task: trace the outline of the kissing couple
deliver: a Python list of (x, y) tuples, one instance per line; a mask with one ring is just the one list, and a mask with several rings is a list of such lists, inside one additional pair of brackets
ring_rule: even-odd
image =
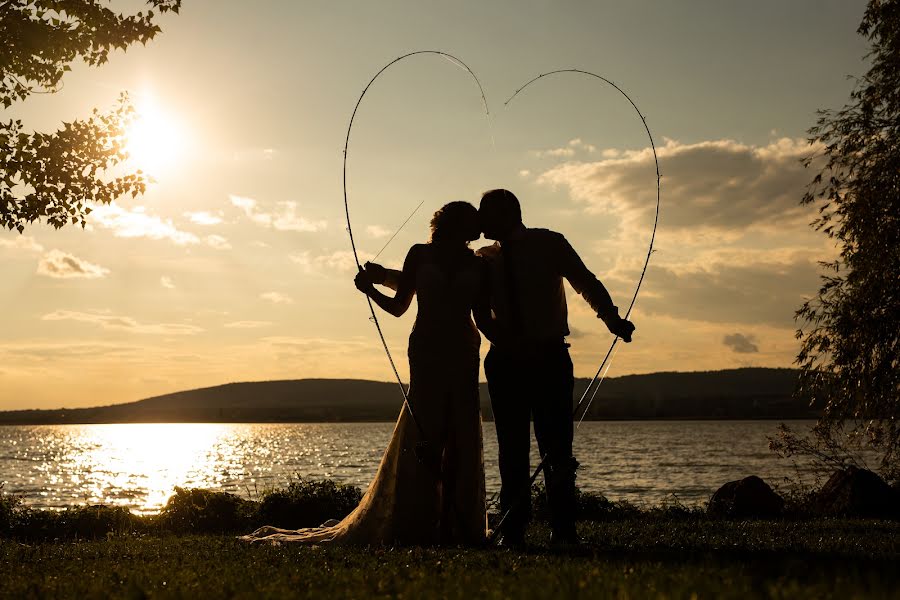
[[(501, 545), (522, 545), (530, 514), (530, 425), (532, 417), (540, 455), (546, 457), (544, 473), (551, 516), (551, 544), (577, 544), (575, 524), (575, 482), (577, 462), (573, 455), (573, 366), (569, 355), (567, 309), (563, 278), (579, 293), (611, 332), (629, 343), (635, 326), (621, 317), (604, 285), (591, 273), (563, 235), (546, 229), (528, 228), (523, 223), (518, 198), (506, 189), (484, 192), (478, 209), (466, 202), (452, 202), (439, 209), (431, 220), (431, 241), (411, 247), (399, 272), (369, 262), (355, 277), (355, 286), (393, 317), (405, 314), (415, 294), (419, 310), (408, 342), (411, 387), (374, 479), (357, 508), (341, 521), (330, 521), (321, 527), (292, 530), (265, 526), (242, 538), (247, 541), (322, 543), (326, 542), (359, 545), (482, 545), (488, 538), (479, 379), (481, 331), (491, 344), (484, 363), (498, 440), (502, 513), (509, 513), (503, 524)], [(468, 245), (482, 235), (496, 243), (475, 252)], [(376, 284), (395, 291), (392, 296), (376, 288)]]

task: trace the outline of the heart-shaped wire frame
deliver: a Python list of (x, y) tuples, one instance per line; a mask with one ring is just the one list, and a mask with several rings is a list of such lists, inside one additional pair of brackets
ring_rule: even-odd
[[(649, 139), (656, 167), (656, 202), (654, 220), (650, 241), (642, 270), (624, 318), (627, 320), (631, 313), (644, 280), (652, 253), (658, 226), (661, 198), (661, 179), (658, 156), (653, 137), (645, 117), (631, 97), (616, 83), (598, 74), (581, 69), (567, 68), (542, 73), (522, 85), (504, 102), (505, 107), (528, 87), (539, 80), (549, 76), (568, 73), (590, 76), (611, 86), (629, 102), (641, 120)], [(430, 55), (442, 57), (462, 68), (473, 78), (478, 87), (487, 118), (490, 124), (490, 112), (481, 81), (467, 64), (452, 54), (437, 50), (419, 50), (402, 55), (389, 62), (376, 73), (364, 88), (357, 101), (348, 125), (343, 154), (343, 194), (347, 229), (355, 262), (359, 271), (363, 270), (356, 247), (350, 216), (347, 183), (349, 145), (353, 125), (358, 109), (370, 87), (386, 70), (403, 60), (418, 55)], [(576, 429), (580, 426), (591, 405), (608, 371), (620, 337), (616, 335), (598, 368), (575, 407), (573, 417), (577, 416), (586, 400), (587, 405), (578, 420)], [(366, 297), (371, 316), (404, 400), (403, 404), (417, 428), (422, 439), (426, 441), (423, 429), (417, 420), (409, 400), (408, 390), (403, 384), (384, 335), (371, 298)], [(545, 454), (531, 478), (532, 484), (545, 465), (548, 455)], [(494, 532), (498, 533), (510, 511), (507, 512)]]

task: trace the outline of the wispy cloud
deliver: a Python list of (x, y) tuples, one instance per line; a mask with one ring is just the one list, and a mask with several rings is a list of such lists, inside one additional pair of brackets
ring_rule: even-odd
[(272, 322), (268, 321), (250, 320), (244, 320), (227, 323), (223, 327), (234, 329), (253, 329), (271, 326)]
[(389, 236), (391, 234), (391, 230), (378, 225), (369, 225), (365, 228), (368, 235), (375, 238), (381, 238)]
[(114, 202), (108, 204), (94, 206), (89, 218), (90, 223), (113, 231), (115, 236), (127, 238), (147, 238), (157, 240), (169, 240), (179, 245), (197, 244), (201, 241), (197, 236), (191, 233), (179, 230), (171, 221), (147, 213), (144, 207), (137, 207), (131, 210), (123, 208)]
[(266, 301), (270, 302), (274, 304), (291, 304), (294, 302), (292, 298), (284, 294), (277, 292), (271, 291), (273, 292), (267, 292), (260, 294), (260, 298)]
[(131, 317), (114, 315), (107, 312), (86, 312), (62, 310), (58, 310), (41, 316), (43, 321), (71, 321), (82, 322), (100, 326), (102, 329), (143, 334), (174, 335), (192, 335), (202, 332), (202, 328), (188, 324), (159, 323), (155, 324), (141, 323)]
[(242, 210), (251, 221), (261, 226), (282, 231), (315, 232), (324, 230), (327, 226), (327, 222), (323, 220), (311, 220), (297, 214), (298, 203), (290, 201), (279, 202), (275, 211), (268, 212), (260, 209), (258, 203), (255, 199), (230, 194), (229, 199), (234, 206)]
[(565, 147), (553, 148), (545, 150), (537, 150), (532, 153), (538, 157), (545, 157), (564, 158), (573, 157), (577, 151), (573, 148), (567, 146)]
[(225, 237), (218, 235), (209, 235), (204, 238), (205, 243), (212, 248), (218, 250), (226, 250), (231, 249), (231, 245)]
[(0, 248), (29, 251), (30, 252), (42, 252), (44, 249), (42, 245), (37, 243), (35, 239), (29, 236), (18, 234), (7, 234), (3, 231), (0, 235), (9, 235), (12, 237), (0, 237)]
[(167, 289), (175, 289), (176, 286), (171, 278), (163, 275), (160, 279), (161, 286)]
[(74, 278), (93, 279), (102, 278), (109, 274), (110, 270), (60, 250), (54, 249), (43, 256), (38, 264), (37, 273), (44, 276), (62, 279), (70, 279)]
[(95, 360), (99, 357), (106, 359), (120, 359), (137, 351), (141, 347), (99, 342), (76, 342), (68, 341), (52, 342), (30, 341), (0, 343), (0, 358), (5, 364), (13, 361), (42, 362), (54, 362), (67, 359), (80, 359)]
[[(574, 138), (568, 142), (565, 146), (543, 150), (532, 151), (532, 154), (537, 157), (566, 158), (574, 157), (578, 153), (594, 153), (598, 149), (594, 145), (586, 143), (581, 138)], [(527, 174), (527, 170), (524, 174)]]
[[(290, 254), (289, 259), (296, 264), (300, 265), (307, 272), (317, 271), (332, 272), (336, 271), (342, 273), (357, 271), (357, 266), (352, 252), (347, 250), (341, 250), (329, 253), (317, 255), (313, 255), (310, 251), (299, 252)], [(374, 255), (371, 253), (360, 251), (359, 256), (361, 262), (372, 259)]]
[(596, 153), (597, 147), (591, 144), (585, 142), (580, 138), (574, 138), (568, 142), (568, 147), (573, 148), (591, 153)]
[(184, 216), (188, 217), (192, 223), (204, 226), (214, 226), (223, 223), (223, 217), (221, 212), (214, 214), (206, 211), (184, 212)]

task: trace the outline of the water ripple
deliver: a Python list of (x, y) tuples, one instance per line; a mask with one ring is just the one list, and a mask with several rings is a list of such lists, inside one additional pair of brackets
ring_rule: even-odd
[[(4, 491), (22, 495), (29, 506), (51, 508), (100, 503), (124, 506), (142, 514), (158, 511), (176, 486), (213, 488), (256, 498), (262, 490), (285, 484), (294, 474), (313, 479), (330, 478), (365, 488), (372, 479), (393, 428), (393, 423), (345, 423), (337, 424), (139, 424), (0, 427), (0, 478)], [(768, 450), (767, 435), (774, 435), (776, 424), (768, 421), (585, 422), (576, 434), (575, 453), (581, 464), (577, 482), (582, 489), (642, 504), (658, 503), (674, 493), (680, 501), (690, 504), (704, 502), (722, 483), (755, 473), (775, 484), (795, 472), (790, 462), (778, 460)], [(496, 436), (492, 422), (484, 425), (486, 478), (489, 494), (499, 489)], [(537, 463), (537, 450), (532, 448), (532, 465)]]

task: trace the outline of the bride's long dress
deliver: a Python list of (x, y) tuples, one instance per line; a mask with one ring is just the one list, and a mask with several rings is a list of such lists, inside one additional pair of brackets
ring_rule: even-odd
[(471, 311), (481, 286), (481, 272), (476, 260), (453, 275), (445, 274), (431, 259), (421, 261), (416, 273), (418, 313), (409, 341), (410, 384), (409, 400), (423, 435), (405, 407), (401, 412), (375, 477), (357, 508), (337, 525), (296, 530), (263, 527), (240, 539), (252, 541), (319, 543), (324, 542), (360, 545), (451, 544), (475, 545), (484, 542), (487, 528), (482, 435), (478, 387), (480, 336), (471, 317)]

